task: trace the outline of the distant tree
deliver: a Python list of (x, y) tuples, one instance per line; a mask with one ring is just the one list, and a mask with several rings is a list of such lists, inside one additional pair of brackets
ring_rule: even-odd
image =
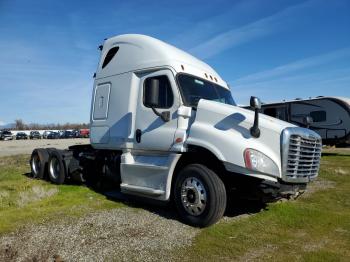
[(28, 129), (35, 130), (40, 130), (41, 128), (42, 127), (38, 124), (36, 123), (32, 123), (28, 125)]
[(14, 130), (57, 130), (76, 129), (82, 129), (89, 128), (89, 124), (85, 123), (68, 123), (68, 122), (64, 124), (56, 123), (58, 124), (39, 124), (37, 123), (25, 124), (23, 120), (21, 119), (16, 119), (15, 122)]
[(15, 128), (18, 130), (24, 130), (26, 126), (23, 121), (22, 119), (16, 119), (15, 122)]

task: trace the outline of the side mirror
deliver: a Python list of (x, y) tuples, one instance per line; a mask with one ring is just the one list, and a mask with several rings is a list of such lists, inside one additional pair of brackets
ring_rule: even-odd
[(148, 87), (145, 93), (145, 100), (144, 102), (146, 106), (151, 107), (152, 111), (158, 116), (165, 122), (171, 121), (170, 120), (170, 111), (164, 111), (160, 113), (154, 108), (160, 107), (159, 99), (160, 87), (159, 79), (157, 79), (153, 78), (149, 80), (150, 82)]
[(158, 107), (159, 105), (159, 79), (152, 78), (151, 80), (150, 78), (150, 83), (149, 88), (148, 88), (146, 93), (145, 94), (145, 103), (147, 106), (154, 107)]
[(307, 116), (303, 118), (303, 124), (304, 124), (306, 128), (310, 128), (309, 127), (313, 122), (313, 118), (311, 116)]
[(259, 121), (259, 111), (261, 108), (261, 102), (259, 98), (255, 97), (252, 96), (250, 99), (250, 104), (251, 108), (253, 108), (255, 113), (254, 122), (253, 126), (250, 128), (250, 132), (253, 137), (257, 138), (260, 136)]
[(261, 102), (259, 98), (257, 97), (251, 96), (250, 101), (250, 106), (254, 109), (261, 109)]

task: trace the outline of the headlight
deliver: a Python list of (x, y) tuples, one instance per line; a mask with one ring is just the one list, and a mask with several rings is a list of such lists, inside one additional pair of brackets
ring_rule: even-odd
[(244, 152), (244, 157), (246, 168), (264, 173), (273, 175), (277, 177), (279, 176), (279, 170), (277, 166), (274, 161), (264, 154), (256, 150), (252, 149), (246, 149)]

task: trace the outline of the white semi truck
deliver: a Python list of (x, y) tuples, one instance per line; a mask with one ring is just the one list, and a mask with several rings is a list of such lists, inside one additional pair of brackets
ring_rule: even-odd
[(47, 177), (54, 183), (60, 184), (69, 179), (84, 181), (89, 179), (98, 180), (103, 177), (111, 177), (116, 181), (122, 193), (167, 202), (174, 201), (180, 217), (184, 222), (194, 226), (204, 227), (213, 224), (222, 217), (226, 208), (228, 195), (235, 191), (258, 197), (270, 196), (273, 200), (283, 196), (293, 196), (304, 190), (307, 183), (317, 177), (319, 168), (321, 153), (321, 137), (312, 131), (259, 113), (260, 103), (258, 98), (252, 97), (250, 103), (255, 112), (236, 106), (227, 83), (208, 65), (183, 51), (154, 38), (145, 35), (127, 34), (106, 39), (100, 47), (101, 57), (95, 76), (91, 107), (90, 126), (91, 130), (90, 145), (73, 146), (66, 150), (48, 149), (34, 149), (30, 162), (33, 176), (39, 178)]

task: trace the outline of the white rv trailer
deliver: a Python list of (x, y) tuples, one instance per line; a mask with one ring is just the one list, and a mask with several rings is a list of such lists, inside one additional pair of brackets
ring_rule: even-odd
[(95, 180), (108, 177), (115, 181), (122, 193), (165, 202), (174, 201), (181, 218), (184, 222), (196, 226), (210, 226), (223, 216), (227, 203), (227, 195), (236, 190), (254, 195), (264, 194), (273, 198), (297, 194), (304, 189), (309, 182), (317, 177), (321, 154), (321, 137), (313, 131), (258, 113), (260, 103), (259, 99), (252, 97), (250, 102), (254, 112), (236, 106), (226, 82), (209, 65), (182, 51), (157, 39), (142, 35), (122, 35), (107, 39), (101, 47), (100, 61), (96, 72), (92, 95), (90, 125), (91, 129), (90, 138), (91, 145), (73, 146), (66, 150), (48, 149), (35, 149), (30, 160), (33, 177), (45, 178), (46, 174), (53, 183), (60, 184), (68, 179)]
[[(322, 138), (323, 144), (332, 145), (350, 145), (350, 98), (338, 97), (318, 97), (310, 99), (299, 99), (274, 103), (262, 104), (261, 112), (267, 115), (301, 126), (309, 125), (308, 127), (318, 133)], [(311, 117), (311, 122), (306, 124), (305, 120), (306, 117)]]

